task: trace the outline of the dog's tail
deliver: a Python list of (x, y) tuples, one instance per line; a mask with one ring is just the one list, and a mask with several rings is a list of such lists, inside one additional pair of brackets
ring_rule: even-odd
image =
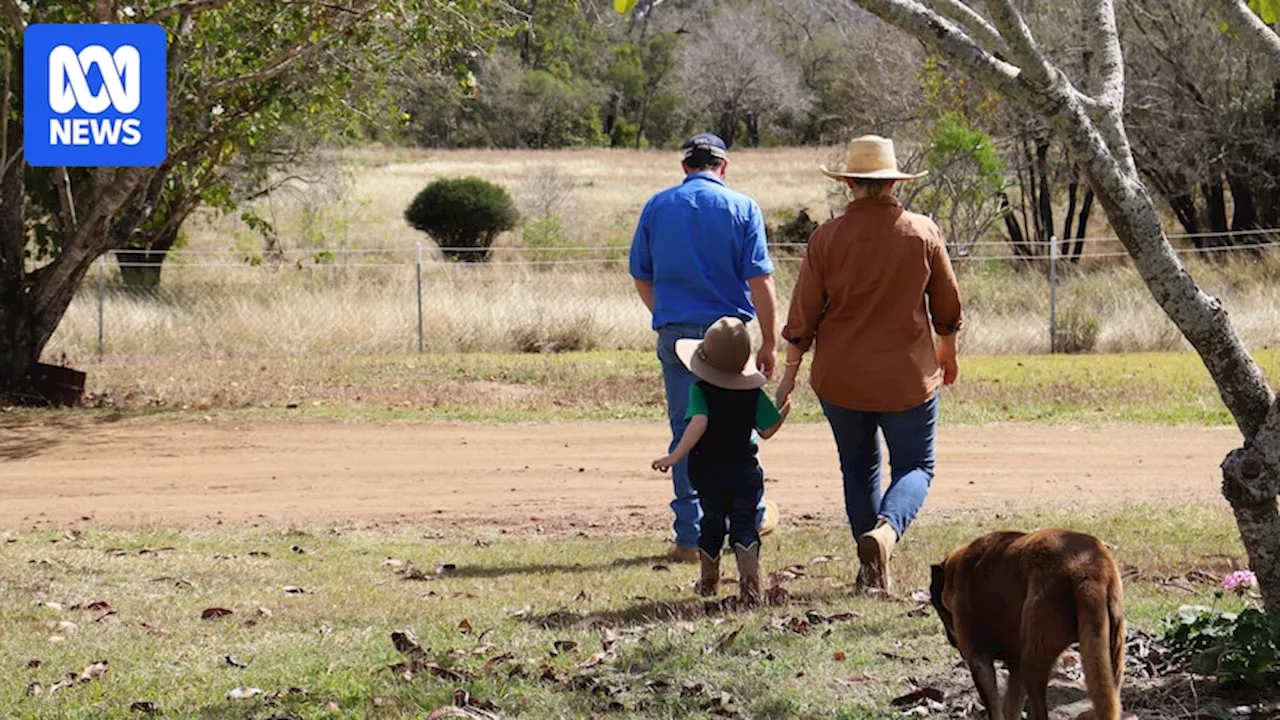
[(1113, 574), (1106, 584), (1090, 583), (1076, 587), (1075, 593), (1078, 615), (1078, 638), (1087, 691), (1093, 706), (1095, 720), (1121, 720), (1120, 687), (1123, 679), (1125, 656), (1125, 628), (1120, 581), (1117, 574)]

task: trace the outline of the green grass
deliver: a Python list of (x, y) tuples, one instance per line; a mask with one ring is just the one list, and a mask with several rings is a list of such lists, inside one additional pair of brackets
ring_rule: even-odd
[[(239, 359), (149, 363), (141, 361), (88, 367), (91, 404), (131, 412), (162, 410), (210, 411), (371, 420), (426, 420), (437, 419), (503, 421), (575, 419), (662, 419), (666, 409), (658, 364), (652, 353), (632, 351), (600, 352), (555, 355), (435, 354), (393, 357), (325, 357), (313, 359)], [(1050, 423), (1093, 423), (1108, 422), (1226, 424), (1232, 422), (1198, 357), (1187, 352), (1115, 355), (962, 357), (960, 382), (944, 391), (942, 414), (945, 423), (978, 424), (999, 421)], [(803, 374), (793, 419), (802, 422), (821, 421), (820, 410)], [(1280, 350), (1259, 350), (1255, 355), (1269, 377), (1280, 377)]]
[[(693, 566), (655, 570), (658, 538), (630, 536), (516, 537), (480, 531), (457, 535), (408, 526), (394, 529), (221, 530), (111, 532), (88, 529), (78, 537), (58, 531), (33, 531), (0, 543), (0, 704), (8, 718), (127, 718), (135, 701), (156, 702), (168, 718), (417, 717), (449, 703), (460, 687), (501, 707), (503, 718), (705, 718), (705, 703), (729, 692), (733, 706), (753, 718), (882, 718), (888, 699), (909, 689), (903, 679), (947, 671), (958, 658), (942, 638), (936, 617), (910, 601), (851, 597), (855, 556), (846, 531), (782, 528), (767, 540), (762, 561), (767, 572), (800, 563), (806, 575), (786, 583), (790, 604), (746, 612), (706, 612), (692, 592)], [(1245, 562), (1229, 514), (1217, 509), (1133, 507), (1100, 514), (966, 515), (914, 527), (893, 561), (900, 595), (926, 584), (928, 565), (952, 547), (990, 529), (1065, 525), (1097, 533), (1113, 545), (1119, 562), (1135, 573), (1126, 585), (1129, 624), (1150, 630), (1182, 602), (1211, 603), (1215, 579)], [(400, 661), (389, 634), (412, 627), (429, 660), (467, 675), (466, 680), (421, 676), (398, 682), (387, 667)], [(48, 695), (56, 679), (103, 659), (110, 663), (105, 676)], [(857, 613), (855, 619), (811, 625), (805, 635), (777, 627), (782, 621), (809, 613)], [(267, 703), (262, 697), (232, 702), (226, 694), (236, 687), (306, 691)], [(430, 580), (409, 581), (381, 562), (387, 557), (412, 561)], [(1180, 595), (1160, 580), (1195, 571), (1193, 590)], [(615, 654), (584, 668), (608, 633), (616, 637)], [(115, 615), (72, 608), (97, 601), (110, 603)], [(708, 652), (726, 632), (742, 627), (733, 645)], [(202, 620), (204, 608), (232, 609), (228, 618)], [(551, 656), (557, 640), (578, 642), (578, 648)], [(28, 698), (24, 691), (30, 682), (41, 682), (47, 693)], [(456, 571), (435, 575), (442, 563), (455, 563)], [(305, 588), (305, 595), (285, 595), (289, 585)], [(514, 659), (485, 664), (507, 652)], [(142, 548), (173, 550), (140, 555)]]

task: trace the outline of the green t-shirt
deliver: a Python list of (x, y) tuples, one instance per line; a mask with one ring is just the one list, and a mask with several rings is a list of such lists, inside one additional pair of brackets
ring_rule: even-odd
[[(782, 419), (780, 414), (773, 402), (762, 390), (757, 390), (757, 402), (755, 424), (756, 430), (765, 430), (779, 423)], [(705, 397), (697, 383), (690, 386), (688, 409), (685, 417), (686, 421), (697, 415), (708, 415), (708, 408)]]

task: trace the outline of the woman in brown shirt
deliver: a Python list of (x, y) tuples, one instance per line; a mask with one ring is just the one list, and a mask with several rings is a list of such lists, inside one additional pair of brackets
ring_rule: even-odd
[[(851, 142), (845, 172), (821, 171), (850, 185), (853, 197), (844, 214), (821, 225), (809, 240), (782, 335), (788, 343), (785, 369), (777, 394), (779, 406), (789, 399), (804, 354), (812, 345), (815, 349), (810, 381), (832, 429), (840, 461), (847, 515), (859, 549), (858, 587), (889, 589), (888, 561), (894, 547), (922, 506), (934, 473), (934, 447), (940, 385), (953, 383), (958, 372), (955, 339), (963, 321), (957, 284), (940, 231), (930, 218), (905, 211), (891, 193), (895, 183), (920, 177), (899, 172), (891, 140), (867, 135)], [(882, 494), (879, 433), (883, 433), (890, 454), (891, 484)], [(941, 336), (936, 349), (932, 333)]]

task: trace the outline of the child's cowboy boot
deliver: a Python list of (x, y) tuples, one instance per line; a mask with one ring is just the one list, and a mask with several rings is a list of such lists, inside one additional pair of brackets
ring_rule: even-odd
[(740, 599), (742, 603), (749, 606), (759, 604), (761, 600), (761, 584), (759, 558), (760, 550), (760, 545), (757, 541), (748, 548), (738, 544), (734, 544), (734, 552), (739, 574)]
[(718, 556), (713, 558), (705, 550), (698, 549), (701, 566), (701, 575), (695, 589), (699, 596), (708, 597), (716, 596), (718, 587), (720, 560)]
[(858, 579), (860, 587), (889, 591), (890, 587), (889, 561), (898, 539), (896, 532), (884, 517), (880, 517), (874, 529), (862, 535), (858, 540), (858, 553), (861, 566)]

